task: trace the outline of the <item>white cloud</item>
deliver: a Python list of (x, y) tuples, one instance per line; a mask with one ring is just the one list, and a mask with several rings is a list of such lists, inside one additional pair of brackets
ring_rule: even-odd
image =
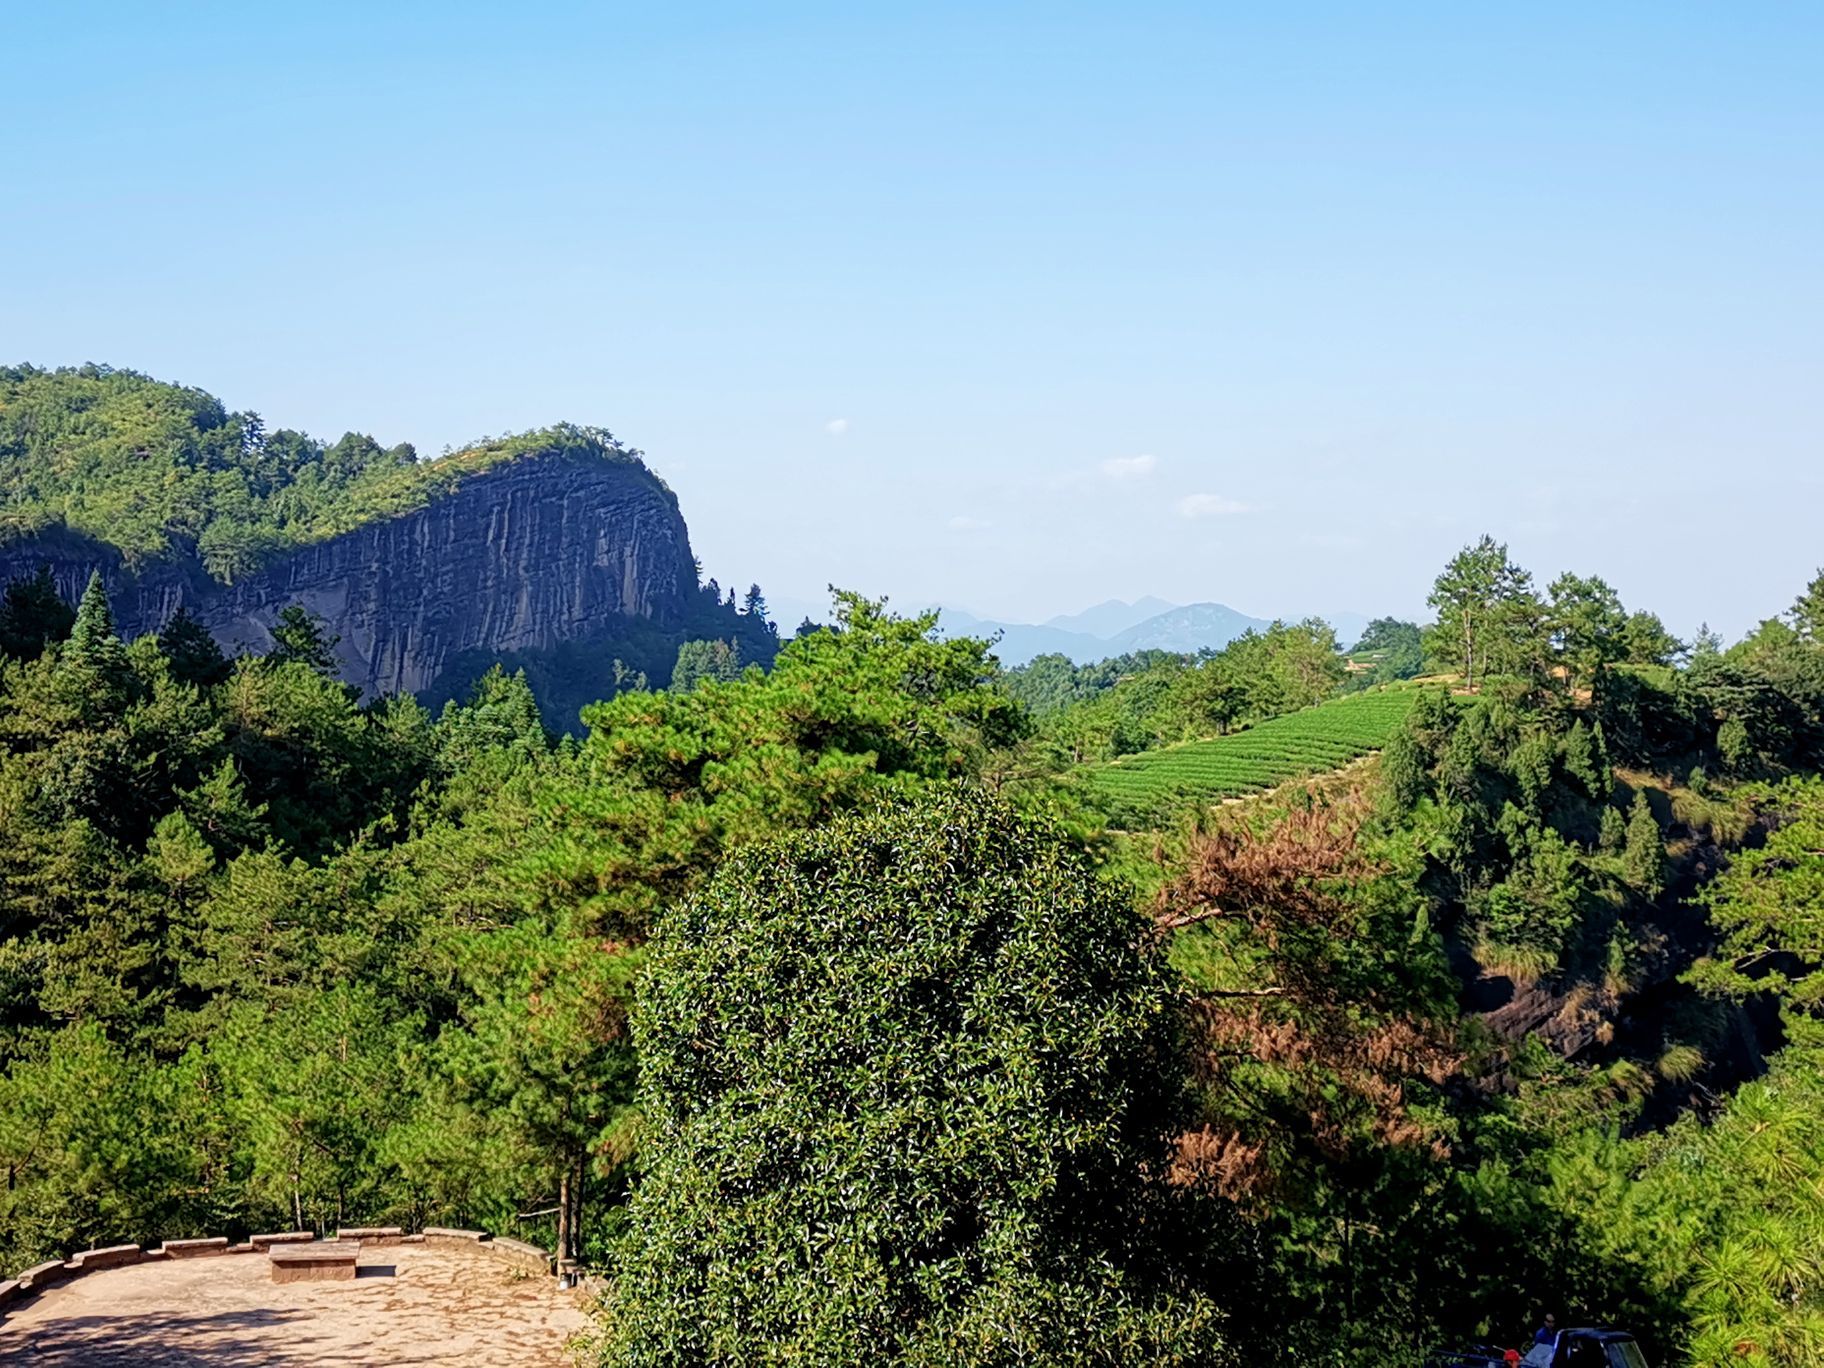
[(850, 421), (846, 418), (839, 417), (828, 421), (825, 425), (825, 431), (832, 436), (841, 437), (847, 434), (850, 428)]
[(1112, 479), (1122, 480), (1147, 477), (1154, 473), (1158, 464), (1156, 456), (1148, 453), (1132, 456), (1110, 458), (1099, 463), (1102, 473)]
[(958, 515), (951, 518), (948, 523), (948, 527), (955, 532), (973, 532), (987, 529), (991, 524), (984, 520), (967, 515)]
[(1185, 496), (1177, 501), (1177, 510), (1181, 517), (1192, 519), (1243, 514), (1253, 511), (1250, 505), (1215, 494), (1200, 493)]

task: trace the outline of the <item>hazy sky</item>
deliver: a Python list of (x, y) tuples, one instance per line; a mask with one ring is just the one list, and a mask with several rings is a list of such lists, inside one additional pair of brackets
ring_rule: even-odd
[(1457, 546), (1488, 529), (1540, 575), (1593, 570), (1686, 633), (1703, 618), (1733, 634), (1786, 605), (1824, 556), (1824, 7), (1792, 4), (1216, 4), (464, 5), (8, 5), (1, 30), (0, 361), (106, 362), (201, 386), (277, 425), (416, 442), (421, 451), (560, 419), (602, 424), (643, 450), (677, 490), (709, 573), (804, 598), (827, 583), (1031, 620), (1114, 596), (1223, 600), (1249, 613), (1420, 611), (1431, 575)]

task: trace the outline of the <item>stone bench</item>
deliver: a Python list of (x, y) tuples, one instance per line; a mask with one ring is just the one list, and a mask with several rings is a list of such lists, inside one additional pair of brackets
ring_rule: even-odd
[(273, 1283), (355, 1280), (360, 1246), (357, 1242), (331, 1241), (274, 1245), (268, 1251)]
[(225, 1237), (164, 1241), (159, 1254), (167, 1258), (190, 1258), (226, 1254), (229, 1242)]

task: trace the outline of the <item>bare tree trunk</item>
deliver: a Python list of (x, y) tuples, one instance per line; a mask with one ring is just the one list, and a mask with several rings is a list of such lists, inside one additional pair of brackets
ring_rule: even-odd
[(569, 1209), (569, 1239), (564, 1245), (564, 1259), (575, 1259), (577, 1246), (582, 1246), (582, 1236), (578, 1230), (582, 1224), (582, 1167), (578, 1163), (569, 1180), (569, 1195), (571, 1195), (571, 1209)]
[(560, 1178), (560, 1187), (558, 1197), (558, 1219), (556, 1243), (556, 1257), (560, 1267), (569, 1256), (568, 1249), (571, 1236), (571, 1171), (567, 1162)]
[(1351, 1217), (1351, 1201), (1345, 1197), (1344, 1212), (1343, 1249), (1345, 1321), (1352, 1325), (1355, 1321), (1355, 1272), (1353, 1248), (1353, 1223)]
[(581, 1162), (576, 1167), (576, 1206), (575, 1217), (571, 1218), (571, 1259), (582, 1259), (582, 1201), (589, 1190), (589, 1163)]

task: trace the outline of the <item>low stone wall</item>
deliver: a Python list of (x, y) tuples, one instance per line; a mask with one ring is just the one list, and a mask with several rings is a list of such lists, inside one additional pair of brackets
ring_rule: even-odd
[(67, 1263), (76, 1273), (84, 1273), (101, 1269), (132, 1265), (144, 1261), (147, 1253), (139, 1246), (129, 1244), (85, 1251), (72, 1257)]
[[(86, 1250), (65, 1259), (47, 1261), (0, 1282), (0, 1313), (48, 1287), (86, 1273), (147, 1262), (268, 1252), (273, 1246), (294, 1247), (316, 1240), (313, 1231), (297, 1231), (254, 1235), (244, 1242), (231, 1245), (226, 1237), (167, 1240), (154, 1249), (129, 1244)], [(396, 1244), (465, 1245), (533, 1272), (551, 1276), (555, 1268), (553, 1256), (537, 1245), (480, 1231), (433, 1227), (409, 1234), (399, 1227), (340, 1228), (332, 1238), (365, 1246)]]
[(550, 1275), (554, 1269), (554, 1256), (541, 1247), (507, 1237), (496, 1237), (481, 1231), (434, 1227), (425, 1227), (422, 1238), (431, 1245), (470, 1245), (494, 1256), (528, 1269)]
[(186, 1258), (205, 1257), (226, 1254), (230, 1248), (226, 1236), (172, 1241), (164, 1241), (159, 1252), (166, 1258)]
[(427, 1243), (437, 1245), (477, 1244), (491, 1240), (491, 1236), (484, 1231), (436, 1227), (425, 1227), (422, 1233)]
[(293, 1231), (279, 1233), (255, 1234), (251, 1236), (248, 1242), (253, 1252), (266, 1252), (274, 1244), (308, 1243), (315, 1240), (316, 1236), (313, 1231)]
[(526, 1242), (504, 1237), (498, 1237), (485, 1242), (481, 1247), (489, 1253), (532, 1271), (548, 1275), (552, 1273), (552, 1256), (540, 1247)]
[(66, 1280), (78, 1271), (64, 1260), (46, 1262), (21, 1272), (17, 1278), (21, 1291), (26, 1292), (38, 1291), (47, 1286)]

